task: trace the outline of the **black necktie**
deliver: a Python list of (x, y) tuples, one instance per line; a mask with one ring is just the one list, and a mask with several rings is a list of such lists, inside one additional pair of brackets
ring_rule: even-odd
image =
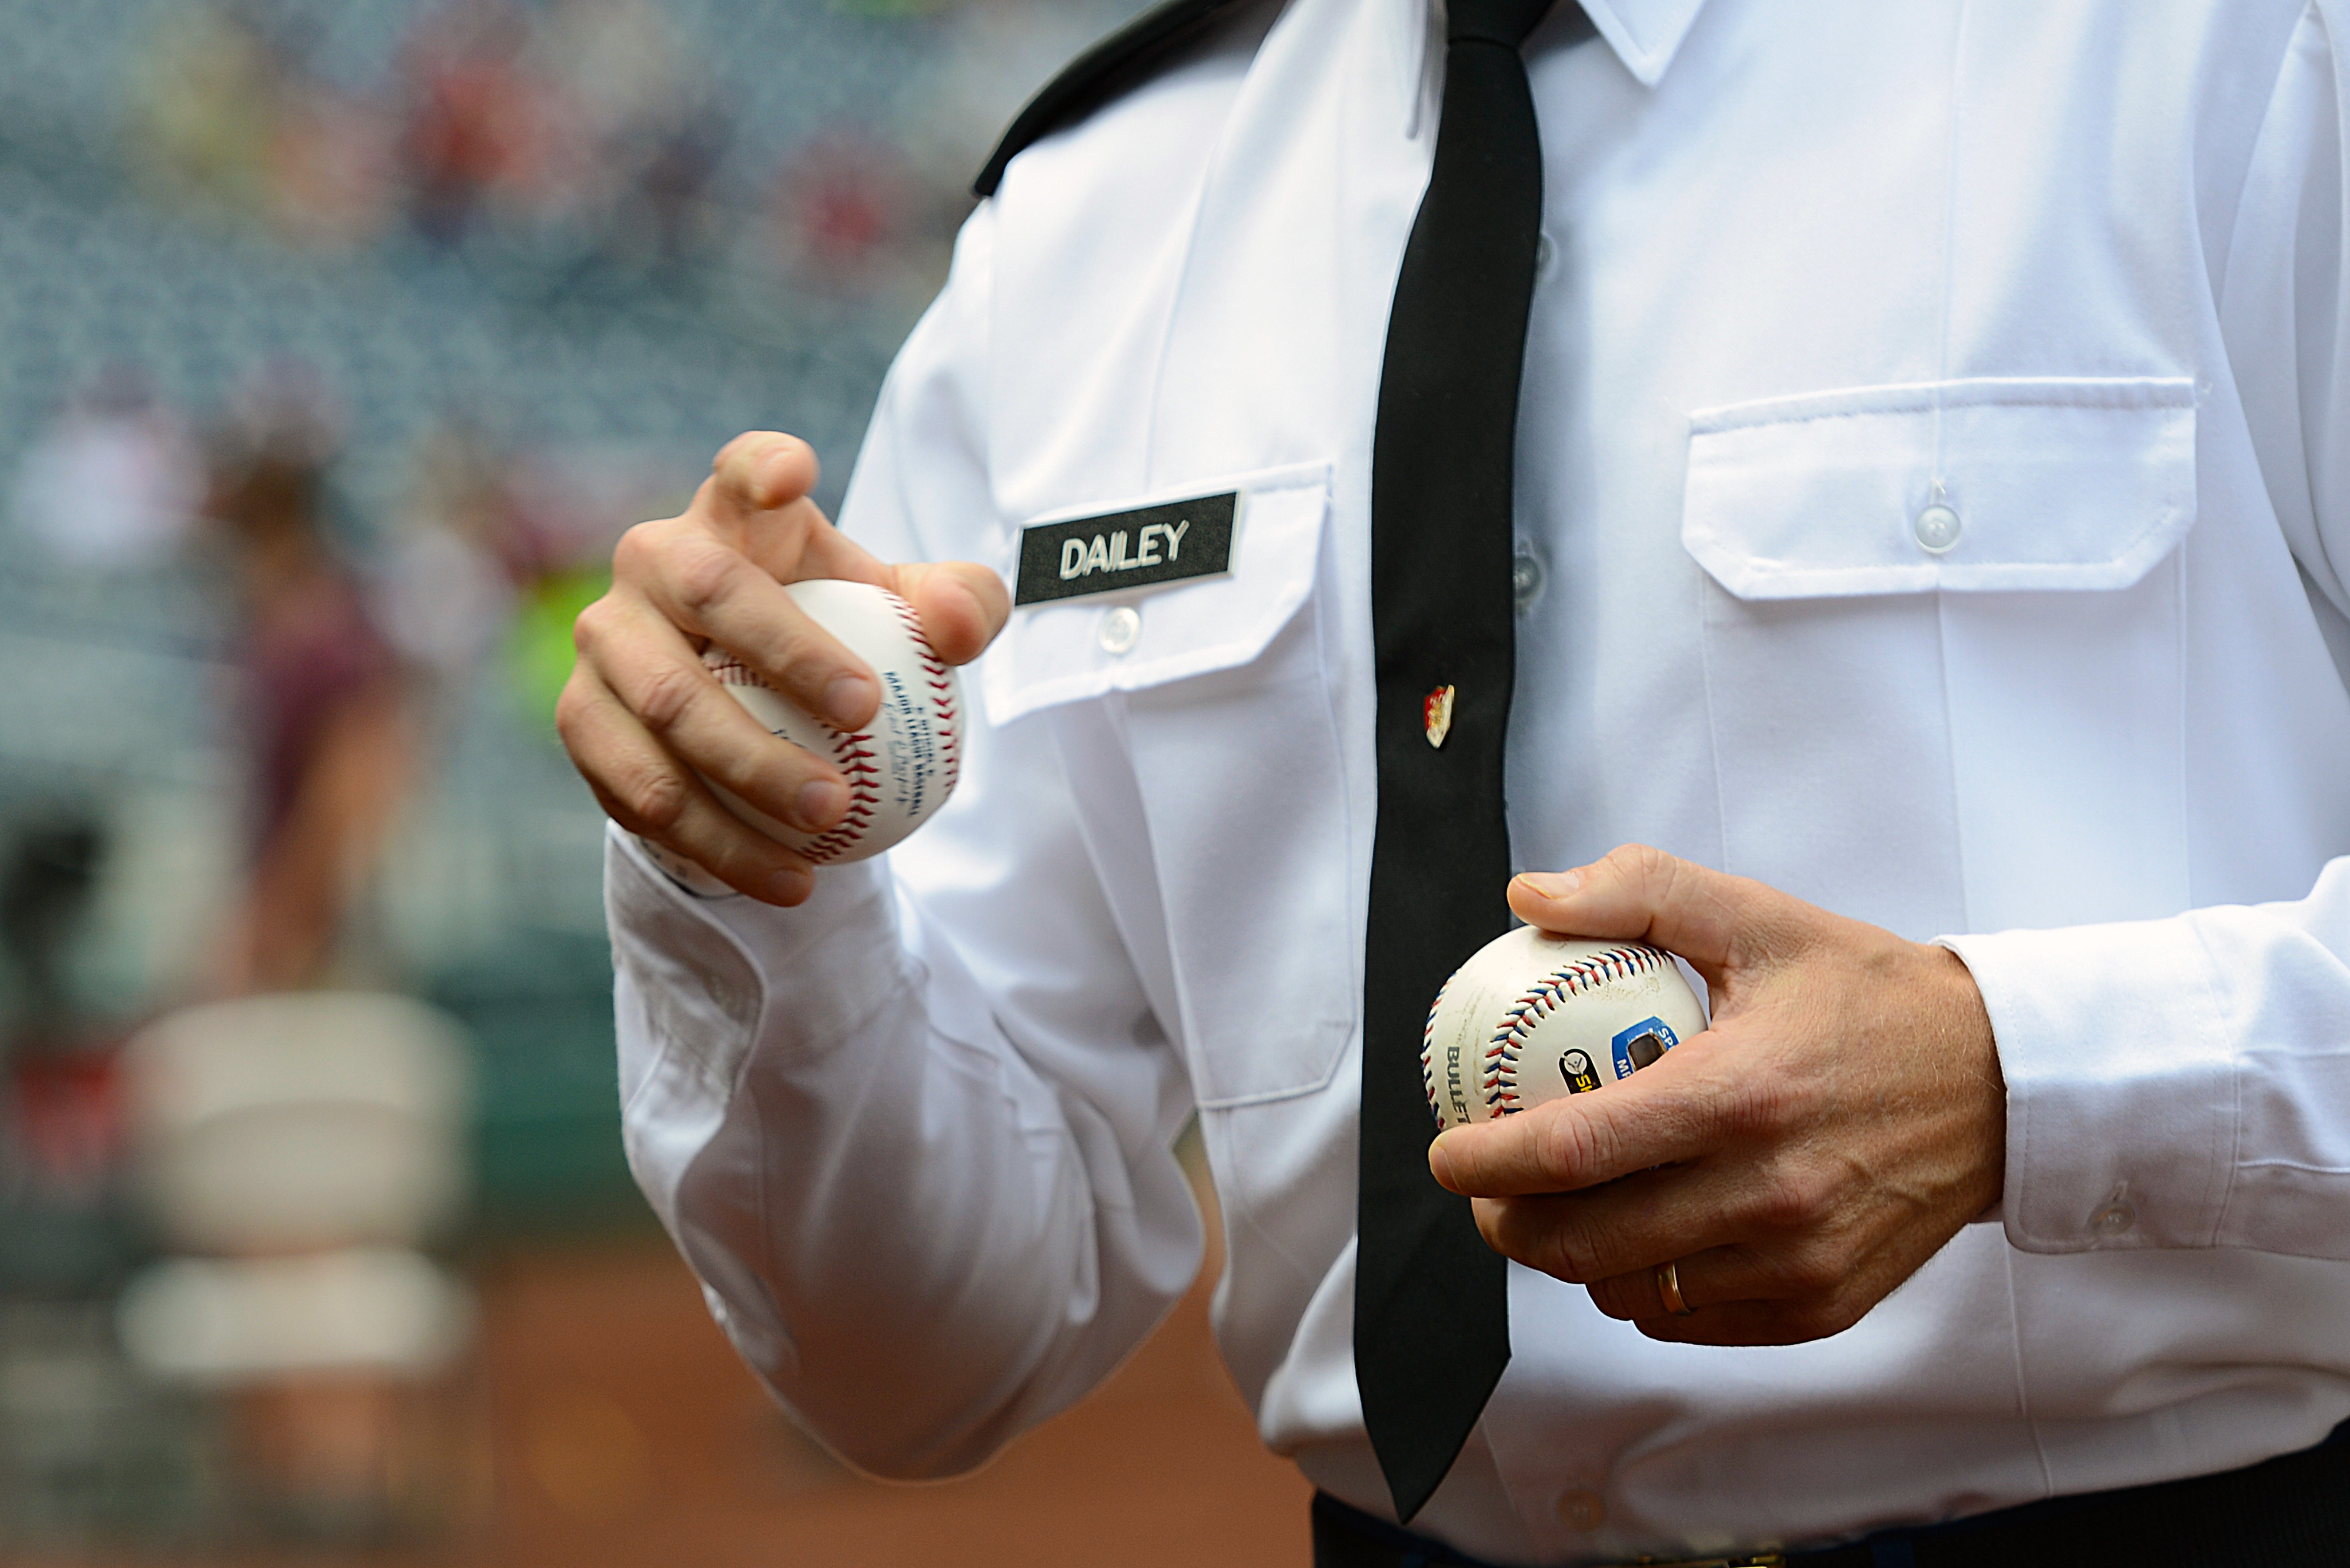
[(1444, 1192), (1429, 1175), (1425, 1152), (1434, 1132), (1419, 1062), (1425, 1018), (1437, 991), (1462, 960), (1509, 926), (1504, 893), (1511, 868), (1503, 797), (1504, 735), (1513, 680), (1513, 468), (1521, 369), (1540, 236), (1542, 175), (1536, 120), (1520, 47), (1554, 0), (1451, 0), (1443, 102), (1431, 175), (1405, 252), (1389, 320), (1374, 448), (1372, 545), (1378, 784), (1366, 965), (1355, 1350), (1365, 1420), (1400, 1519), (1414, 1516), (1450, 1470), (1509, 1358), (1505, 1262), (1482, 1243), (1466, 1200)]

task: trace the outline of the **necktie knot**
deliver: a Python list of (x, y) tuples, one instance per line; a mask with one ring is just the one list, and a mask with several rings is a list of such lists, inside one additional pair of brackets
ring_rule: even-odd
[(1447, 38), (1450, 45), (1468, 41), (1488, 42), (1513, 49), (1518, 48), (1552, 7), (1555, 0), (1450, 0), (1447, 17)]

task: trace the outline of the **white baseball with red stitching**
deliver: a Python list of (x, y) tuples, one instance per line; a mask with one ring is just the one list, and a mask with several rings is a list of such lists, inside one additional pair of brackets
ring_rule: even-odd
[(960, 685), (954, 671), (931, 648), (909, 603), (886, 589), (847, 580), (818, 579), (787, 585), (785, 591), (803, 610), (870, 667), (882, 686), (879, 711), (864, 730), (843, 733), (804, 713), (735, 657), (713, 647), (704, 659), (723, 688), (773, 734), (830, 759), (848, 783), (852, 803), (843, 822), (823, 836), (805, 834), (765, 815), (720, 786), (712, 787), (738, 816), (820, 865), (856, 861), (887, 850), (915, 830), (949, 796), (958, 778), (962, 732)]
[(1669, 953), (1649, 945), (1560, 937), (1522, 926), (1496, 939), (1471, 957), (1440, 990), (1424, 1032), (1423, 1069), (1430, 1106), (1440, 1127), (1492, 1120), (1550, 1100), (1617, 1083), (1706, 1027), (1704, 1010)]

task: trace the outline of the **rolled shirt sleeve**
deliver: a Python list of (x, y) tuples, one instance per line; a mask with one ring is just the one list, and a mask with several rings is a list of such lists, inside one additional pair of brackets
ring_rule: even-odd
[[(2199, 909), (2165, 920), (1943, 939), (1968, 961), (1985, 996), (2009, 1089), (2008, 1167), (2001, 1216), (2014, 1246), (2043, 1253), (2128, 1248), (2238, 1248), (2350, 1261), (2350, 859), (2318, 867), (2314, 890), (2298, 901)], [(2270, 502), (2335, 661), (2350, 671), (2350, 280), (2345, 280), (2343, 37), (2350, 6), (2317, 0), (2307, 7), (2282, 60), (2230, 227), (2220, 299), (2220, 329)]]
[(2009, 1094), (2008, 1162), (2002, 1216), (2011, 1241), (2028, 1251), (2053, 1252), (2133, 1247), (2232, 1247), (2350, 1261), (2350, 860), (2334, 860), (2304, 901), (2208, 909), (2164, 920), (1947, 939), (1976, 975), (1996, 1033)]

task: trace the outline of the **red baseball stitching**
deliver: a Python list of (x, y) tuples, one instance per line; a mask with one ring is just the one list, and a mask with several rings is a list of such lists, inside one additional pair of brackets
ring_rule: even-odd
[(1671, 961), (1662, 950), (1645, 944), (1632, 944), (1593, 955), (1559, 969), (1535, 983), (1504, 1012), (1503, 1022), (1492, 1037), (1485, 1057), (1488, 1066), (1482, 1084), (1488, 1106), (1497, 1116), (1514, 1114), (1524, 1108), (1520, 1100), (1517, 1073), (1519, 1058), (1534, 1028), (1569, 997), (1597, 989), (1609, 982), (1649, 972)]
[(929, 642), (910, 603), (884, 590), (889, 604), (903, 626), (915, 649), (931, 691), (930, 702), (934, 713), (933, 730), (939, 742), (943, 777), (942, 793), (951, 792), (959, 778), (960, 758), (957, 727), (959, 722), (951, 671)]

